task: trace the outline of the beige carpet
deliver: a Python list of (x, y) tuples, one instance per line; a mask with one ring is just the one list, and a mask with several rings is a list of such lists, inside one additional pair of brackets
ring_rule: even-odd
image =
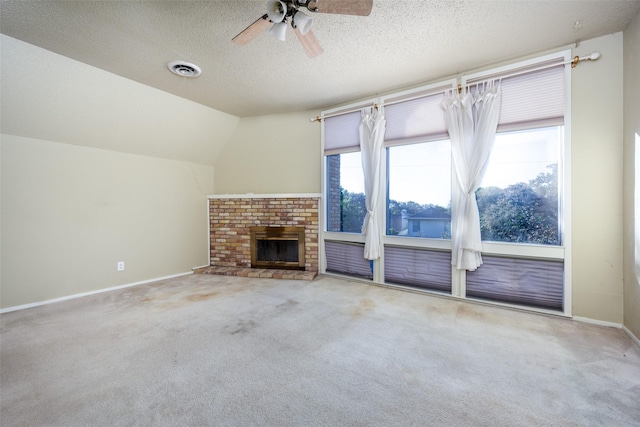
[(1, 315), (0, 368), (0, 425), (5, 426), (330, 426), (640, 426), (640, 350), (621, 330), (395, 290), (321, 276), (312, 281), (261, 279), (204, 275), (194, 275)]

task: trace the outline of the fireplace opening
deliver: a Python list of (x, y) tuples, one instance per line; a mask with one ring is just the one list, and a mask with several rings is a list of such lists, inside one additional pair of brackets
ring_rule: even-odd
[(291, 269), (301, 270), (305, 270), (305, 250), (304, 245), (305, 239), (304, 227), (250, 227), (251, 254), (251, 268), (258, 268)]
[(257, 240), (257, 260), (260, 260), (268, 262), (276, 262), (280, 261), (285, 262), (298, 262), (298, 242), (294, 240)]

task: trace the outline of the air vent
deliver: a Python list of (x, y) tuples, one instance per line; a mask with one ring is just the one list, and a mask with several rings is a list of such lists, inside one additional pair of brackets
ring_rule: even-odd
[(173, 61), (168, 64), (168, 67), (171, 72), (179, 76), (184, 77), (189, 77), (193, 78), (198, 77), (201, 73), (201, 69), (197, 66), (193, 64), (185, 62), (179, 61)]

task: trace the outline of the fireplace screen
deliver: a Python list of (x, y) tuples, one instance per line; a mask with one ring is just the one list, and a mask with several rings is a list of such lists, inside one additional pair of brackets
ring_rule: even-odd
[(304, 227), (250, 227), (251, 243), (251, 268), (267, 268), (304, 270), (305, 262), (304, 239)]

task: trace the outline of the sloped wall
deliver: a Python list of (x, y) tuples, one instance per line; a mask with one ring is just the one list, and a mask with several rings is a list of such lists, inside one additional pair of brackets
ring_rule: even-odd
[[(0, 87), (2, 95), (0, 99), (2, 118), (0, 125), (2, 133), (147, 156), (192, 162), (214, 166), (218, 156), (234, 131), (239, 118), (150, 87), (12, 38), (0, 34)], [(160, 71), (167, 74), (167, 78), (178, 78), (163, 67)]]

